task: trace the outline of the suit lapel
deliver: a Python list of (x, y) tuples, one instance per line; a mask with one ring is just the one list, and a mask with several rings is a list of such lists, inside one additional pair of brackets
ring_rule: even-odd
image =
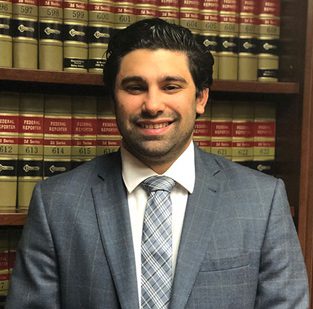
[(194, 192), (190, 195), (188, 199), (183, 228), (174, 279), (172, 292), (171, 309), (181, 309), (185, 307), (192, 289), (195, 280), (200, 268), (203, 259), (208, 249), (209, 238), (212, 233), (212, 228), (216, 212), (215, 208), (217, 199), (220, 189), (220, 183), (217, 179), (216, 175), (220, 169), (213, 159), (208, 160), (204, 163), (198, 150), (196, 150), (196, 180)]
[(108, 159), (103, 159), (98, 167), (99, 177), (103, 180), (96, 184), (92, 189), (96, 212), (102, 241), (104, 249), (110, 268), (121, 306), (121, 308), (139, 308), (136, 274), (135, 262), (129, 213), (127, 200), (127, 196), (121, 175), (121, 170), (120, 155), (117, 154)]

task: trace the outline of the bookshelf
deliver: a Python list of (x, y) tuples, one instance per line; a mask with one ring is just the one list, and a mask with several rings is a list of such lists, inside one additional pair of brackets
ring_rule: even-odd
[[(312, 292), (313, 290), (313, 107), (313, 0), (281, 0), (282, 9), (281, 24), (281, 40), (282, 46), (280, 64), (280, 83), (261, 82), (214, 81), (211, 91), (211, 96), (214, 100), (227, 99), (235, 101), (242, 100), (264, 101), (277, 105), (276, 175), (284, 180), (306, 262)], [(102, 95), (104, 91), (101, 75), (86, 73), (54, 72), (38, 70), (6, 69), (0, 67), (0, 89), (8, 91), (17, 91), (70, 94)], [(25, 222), (27, 214), (0, 214), (0, 226), (22, 226)]]

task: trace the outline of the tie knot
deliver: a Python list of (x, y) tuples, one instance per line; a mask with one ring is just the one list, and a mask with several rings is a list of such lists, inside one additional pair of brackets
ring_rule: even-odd
[(175, 182), (172, 178), (165, 176), (151, 176), (143, 181), (142, 183), (145, 190), (149, 193), (155, 191), (160, 191), (158, 190), (164, 191), (171, 192), (171, 191), (175, 184)]

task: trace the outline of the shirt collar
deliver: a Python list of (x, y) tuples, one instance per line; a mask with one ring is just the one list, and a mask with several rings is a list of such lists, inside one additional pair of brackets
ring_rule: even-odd
[[(191, 142), (187, 148), (181, 155), (163, 175), (170, 177), (186, 189), (189, 193), (193, 192), (195, 181), (195, 173), (194, 150), (194, 144)], [(142, 181), (151, 176), (157, 175), (153, 170), (148, 167), (135, 157), (122, 146), (121, 148), (122, 168), (122, 176), (127, 190), (130, 194)]]

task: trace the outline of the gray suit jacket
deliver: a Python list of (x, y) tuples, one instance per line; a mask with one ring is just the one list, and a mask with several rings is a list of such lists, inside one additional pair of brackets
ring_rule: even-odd
[[(307, 281), (305, 268), (282, 181), (238, 165), (222, 158), (204, 153), (196, 149), (196, 181), (194, 193), (189, 196), (177, 262), (170, 308), (175, 309), (190, 308), (217, 309), (280, 308), (285, 309), (308, 308)], [(65, 174), (53, 177), (38, 184), (34, 192), (27, 220), (17, 254), (17, 259), (6, 307), (8, 309), (62, 308), (69, 309), (112, 309), (116, 308), (139, 309), (135, 264), (126, 192), (121, 176), (120, 153), (115, 153), (91, 161)]]

